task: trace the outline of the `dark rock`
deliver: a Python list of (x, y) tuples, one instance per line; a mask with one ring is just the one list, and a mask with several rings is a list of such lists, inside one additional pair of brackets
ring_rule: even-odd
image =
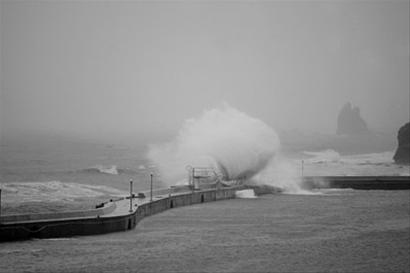
[(339, 113), (338, 119), (337, 130), (337, 135), (357, 135), (368, 134), (369, 130), (365, 122), (360, 115), (360, 109), (357, 107), (352, 107), (351, 102), (345, 104)]
[(398, 134), (398, 147), (395, 154), (393, 158), (394, 159), (396, 163), (403, 164), (410, 164), (410, 122), (408, 123), (407, 123), (399, 129)]

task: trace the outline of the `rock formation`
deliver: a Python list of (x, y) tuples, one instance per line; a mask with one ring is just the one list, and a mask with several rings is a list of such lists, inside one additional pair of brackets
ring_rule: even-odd
[(410, 164), (410, 122), (404, 125), (399, 129), (398, 134), (398, 147), (395, 154), (393, 158), (396, 163), (405, 164)]
[(366, 123), (360, 115), (360, 109), (357, 107), (352, 107), (351, 102), (347, 102), (342, 108), (339, 113), (337, 125), (337, 135), (356, 135), (365, 134), (369, 133)]

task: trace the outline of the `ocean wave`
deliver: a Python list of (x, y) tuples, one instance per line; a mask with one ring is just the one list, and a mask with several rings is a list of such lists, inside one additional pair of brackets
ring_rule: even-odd
[(118, 175), (119, 173), (116, 165), (106, 166), (100, 165), (96, 165), (96, 166), (88, 168), (79, 171), (84, 172), (97, 173), (101, 173), (114, 175)]
[(42, 202), (71, 202), (83, 198), (92, 198), (104, 196), (123, 196), (127, 194), (126, 192), (106, 186), (98, 185), (93, 185), (74, 183), (69, 183), (57, 181), (46, 181), (44, 182), (18, 182), (2, 183), (2, 201), (6, 203)]
[(312, 163), (316, 163), (335, 162), (339, 162), (341, 158), (340, 154), (334, 150), (330, 149), (326, 150), (314, 152), (312, 151), (304, 151), (303, 154), (310, 156), (312, 157), (308, 159), (307, 158), (307, 162)]
[(312, 152), (314, 151), (305, 151), (302, 153), (311, 157), (304, 161), (308, 163), (316, 164), (321, 163), (334, 163), (364, 165), (384, 165), (389, 166), (390, 164), (394, 164), (393, 158), (394, 152), (390, 151), (386, 152), (351, 155), (340, 155), (337, 151), (330, 149), (327, 150), (319, 151)]
[(394, 157), (394, 152), (390, 151), (387, 152), (377, 153), (362, 154), (356, 155), (351, 155), (343, 157), (343, 162), (353, 164), (359, 164), (380, 165), (389, 165), (394, 164), (393, 155)]
[[(306, 155), (311, 156), (304, 160), (303, 174), (309, 176), (333, 176), (337, 175), (356, 176), (366, 175), (364, 176), (375, 175), (391, 175), (410, 176), (410, 167), (395, 164), (393, 158), (394, 152), (390, 151), (377, 153), (373, 153), (349, 155), (340, 155), (337, 151), (331, 150), (324, 150), (326, 151), (310, 152), (303, 152), (306, 157)], [(300, 168), (301, 164), (300, 160), (295, 159), (293, 163)]]
[(98, 165), (91, 167), (80, 170), (77, 172), (86, 173), (105, 174), (113, 175), (126, 174), (135, 174), (138, 172), (131, 169), (125, 168), (119, 168), (115, 165), (103, 166), (105, 165)]

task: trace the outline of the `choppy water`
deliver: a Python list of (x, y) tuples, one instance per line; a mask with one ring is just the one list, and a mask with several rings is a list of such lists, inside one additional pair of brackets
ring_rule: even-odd
[[(53, 137), (44, 139), (24, 139), (3, 141), (1, 146), (0, 161), (0, 179), (2, 194), (3, 213), (26, 213), (40, 211), (52, 211), (64, 209), (74, 209), (89, 208), (112, 197), (127, 194), (129, 187), (129, 180), (134, 180), (134, 191), (145, 190), (149, 188), (149, 174), (157, 171), (144, 158), (144, 148), (142, 144), (138, 145), (110, 144)], [(162, 187), (157, 174), (154, 188)]]
[[(0, 272), (119, 272), (123, 271), (154, 272), (214, 272), (218, 271), (235, 272), (331, 272), (409, 272), (410, 264), (410, 191), (362, 191), (329, 189), (307, 195), (274, 195), (257, 198), (238, 199), (176, 209), (145, 219), (132, 231), (97, 236), (26, 241), (0, 244)], [(42, 141), (22, 142), (17, 141), (2, 143), (0, 157), (0, 179), (2, 190), (2, 213), (27, 213), (89, 208), (112, 197), (128, 193), (129, 179), (134, 179), (134, 192), (149, 189), (149, 173), (154, 172), (154, 188), (160, 188), (164, 186), (156, 169), (145, 157), (145, 145), (107, 144), (56, 139)], [(408, 166), (395, 165), (391, 159), (393, 152), (352, 155), (340, 155), (338, 151), (319, 151), (306, 149), (288, 159), (296, 170), (301, 170), (301, 161), (304, 160), (304, 175), (408, 175), (410, 171)]]
[[(75, 209), (89, 208), (112, 197), (127, 194), (129, 187), (129, 180), (134, 180), (134, 192), (150, 189), (149, 173), (154, 173), (154, 188), (160, 188), (169, 183), (162, 183), (160, 175), (154, 165), (146, 159), (146, 143), (115, 143), (111, 144), (64, 138), (51, 137), (42, 139), (9, 140), (1, 142), (0, 165), (0, 182), (2, 190), (2, 214), (19, 213), (26, 213)], [(337, 151), (330, 150), (320, 151), (302, 150), (290, 158), (285, 154), (281, 155), (295, 171), (291, 173), (298, 175), (302, 174), (302, 159), (303, 161), (303, 175), (410, 175), (410, 167), (393, 164), (393, 151), (368, 154), (342, 155)]]
[(379, 191), (329, 190), (317, 195), (268, 195), (253, 199), (236, 199), (178, 208), (144, 219), (134, 230), (98, 236), (87, 236), (79, 238), (36, 240), (0, 244), (0, 258), (1, 272), (410, 272), (410, 191)]
[(303, 162), (305, 175), (320, 176), (339, 176), (381, 176), (385, 175), (398, 176), (410, 176), (410, 166), (395, 164), (393, 160), (394, 152), (392, 151), (362, 154), (342, 155), (338, 152), (333, 150), (325, 150), (321, 151), (316, 151), (312, 152), (304, 151), (301, 153), (305, 156), (300, 159), (294, 159), (294, 164), (302, 165), (301, 159)]

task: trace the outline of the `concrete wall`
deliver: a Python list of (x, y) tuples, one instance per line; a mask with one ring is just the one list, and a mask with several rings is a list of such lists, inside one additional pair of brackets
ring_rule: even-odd
[(126, 216), (120, 216), (109, 218), (98, 218), (68, 219), (52, 221), (52, 220), (45, 222), (35, 222), (19, 223), (0, 225), (0, 241), (8, 241), (21, 240), (33, 238), (49, 238), (66, 237), (84, 235), (89, 235), (100, 234), (117, 231), (124, 231), (135, 227), (136, 223), (134, 215), (128, 215)]
[(0, 223), (0, 241), (11, 241), (28, 239), (33, 238), (50, 238), (100, 234), (112, 232), (123, 231), (133, 229), (139, 221), (141, 221), (144, 217), (159, 213), (168, 209), (195, 204), (233, 198), (235, 197), (235, 192), (240, 188), (227, 188), (229, 189), (209, 190), (171, 196), (167, 197), (139, 206), (135, 212), (124, 216), (108, 217), (100, 217), (96, 216), (87, 218), (73, 218), (45, 220), (31, 221), (15, 223)]
[(147, 216), (165, 211), (165, 210), (189, 205), (215, 201), (220, 200), (235, 198), (235, 193), (240, 187), (233, 188), (216, 190), (196, 191), (192, 193), (183, 194), (175, 195), (158, 200), (139, 206), (137, 210), (137, 214), (143, 216)]
[(406, 190), (410, 189), (410, 176), (324, 176), (322, 177), (304, 177), (303, 184), (306, 188), (347, 188), (369, 190)]

